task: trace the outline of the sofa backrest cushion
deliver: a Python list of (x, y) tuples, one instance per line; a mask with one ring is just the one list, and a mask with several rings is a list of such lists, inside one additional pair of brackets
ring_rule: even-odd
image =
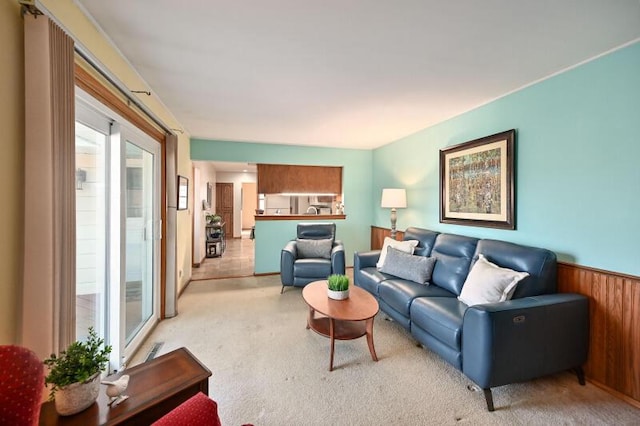
[(554, 293), (557, 291), (557, 261), (555, 253), (545, 249), (526, 246), (502, 241), (483, 239), (478, 242), (473, 261), (477, 260), (479, 254), (483, 254), (488, 261), (502, 267), (529, 273), (528, 277), (519, 282), (511, 299)]
[(413, 254), (423, 256), (430, 256), (437, 236), (440, 233), (433, 231), (429, 230), (415, 227), (410, 227), (405, 230), (403, 240), (418, 240), (419, 242), (418, 246), (414, 250)]
[(459, 296), (461, 292), (462, 287), (470, 269), (471, 262), (476, 251), (478, 239), (454, 234), (438, 234), (431, 252), (431, 256), (437, 259), (432, 276), (431, 282)]

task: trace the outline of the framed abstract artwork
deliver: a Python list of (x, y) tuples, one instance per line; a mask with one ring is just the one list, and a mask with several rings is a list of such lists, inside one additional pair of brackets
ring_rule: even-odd
[(474, 140), (440, 150), (440, 222), (443, 223), (509, 229), (515, 229), (515, 186), (514, 165), (515, 129)]

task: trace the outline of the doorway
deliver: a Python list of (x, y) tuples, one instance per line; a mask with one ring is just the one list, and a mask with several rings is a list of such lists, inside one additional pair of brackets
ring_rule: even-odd
[[(246, 201), (256, 203), (257, 195), (253, 194), (249, 186), (256, 186), (257, 176), (254, 166), (244, 163), (212, 162), (194, 162), (194, 172), (201, 174), (200, 183), (196, 182), (197, 193), (202, 194), (202, 198), (206, 199), (207, 182), (211, 183), (213, 188), (211, 200), (210, 212), (220, 215), (225, 224), (226, 240), (226, 245), (224, 253), (218, 257), (207, 258), (203, 255), (200, 262), (194, 264), (191, 280), (201, 280), (249, 276), (254, 275), (254, 240), (250, 239), (251, 231), (254, 221), (255, 207), (247, 206)], [(196, 238), (201, 234), (194, 234), (194, 246), (198, 243)], [(204, 251), (204, 241), (202, 245)]]
[(241, 201), (241, 210), (242, 222), (241, 227), (243, 231), (252, 231), (255, 225), (255, 215), (258, 208), (257, 191), (257, 183), (253, 182), (242, 182)]
[(215, 200), (216, 205), (215, 212), (222, 217), (223, 227), (226, 238), (229, 239), (234, 238), (234, 222), (233, 218), (234, 214), (234, 183), (216, 183), (216, 196)]

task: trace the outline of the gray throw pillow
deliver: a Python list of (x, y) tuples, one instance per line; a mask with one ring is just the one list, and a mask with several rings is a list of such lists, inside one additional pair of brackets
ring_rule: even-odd
[(422, 284), (429, 284), (436, 260), (437, 258), (414, 255), (399, 250), (392, 247), (388, 247), (387, 255), (380, 271), (384, 273), (390, 274), (400, 278), (412, 281)]
[(322, 258), (331, 259), (331, 251), (333, 243), (333, 239), (296, 239), (296, 245), (299, 258)]

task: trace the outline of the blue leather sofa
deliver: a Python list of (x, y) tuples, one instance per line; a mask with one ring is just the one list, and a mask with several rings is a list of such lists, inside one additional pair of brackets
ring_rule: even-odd
[[(580, 294), (556, 294), (557, 271), (555, 254), (548, 250), (499, 241), (436, 232), (419, 228), (407, 228), (403, 239), (420, 241), (413, 254), (437, 259), (428, 286), (380, 272), (375, 266), (381, 251), (355, 252), (354, 257), (354, 283), (377, 298), (382, 311), (406, 329), (422, 345), (438, 354), (459, 370), (484, 391), (488, 410), (494, 410), (491, 388), (512, 383), (525, 381), (572, 368), (577, 373), (579, 382), (585, 384), (581, 365), (587, 360), (589, 332), (588, 299)], [(458, 300), (467, 276), (479, 254), (498, 266), (531, 274), (518, 283), (510, 301), (468, 306)]]
[[(299, 223), (297, 227), (297, 238), (288, 242), (281, 252), (281, 260), (280, 271), (282, 287), (281, 294), (286, 286), (292, 286), (303, 287), (311, 282), (325, 279), (332, 274), (345, 274), (345, 256), (343, 242), (335, 239), (336, 223)], [(323, 241), (328, 243), (326, 255), (313, 257), (305, 256), (300, 246), (304, 243), (311, 243), (315, 241), (322, 245)], [(312, 246), (309, 251), (315, 251)]]

